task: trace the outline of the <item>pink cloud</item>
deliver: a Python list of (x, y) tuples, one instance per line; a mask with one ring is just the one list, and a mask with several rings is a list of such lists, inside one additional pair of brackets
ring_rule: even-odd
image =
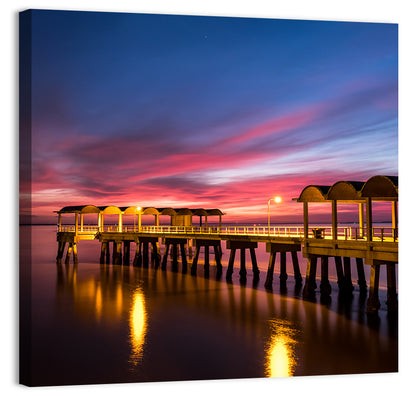
[(250, 128), (241, 134), (225, 139), (220, 143), (223, 144), (230, 145), (242, 143), (248, 140), (261, 138), (261, 137), (273, 134), (293, 130), (305, 126), (319, 116), (320, 106), (314, 106), (299, 110), (287, 115), (277, 117), (277, 118), (261, 123)]

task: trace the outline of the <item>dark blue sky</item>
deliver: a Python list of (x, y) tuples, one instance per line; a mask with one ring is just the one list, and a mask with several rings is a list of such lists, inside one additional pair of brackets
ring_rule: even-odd
[(68, 204), (108, 204), (154, 206), (220, 207), (234, 217), (239, 209), (247, 215), (262, 218), (268, 198), (279, 193), (283, 198), (283, 221), (301, 219), (299, 205), (290, 201), (308, 184), (331, 184), (339, 180), (366, 180), (375, 174), (398, 175), (398, 38), (397, 25), (389, 24), (155, 15), (86, 12), (44, 11), (32, 11), (33, 166), (33, 198), (40, 214), (45, 215)]

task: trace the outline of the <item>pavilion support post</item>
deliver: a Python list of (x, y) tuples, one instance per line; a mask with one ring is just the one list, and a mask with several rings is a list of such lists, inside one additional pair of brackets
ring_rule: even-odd
[(335, 256), (334, 258), (336, 267), (337, 277), (337, 281), (338, 287), (340, 291), (344, 290), (345, 281), (344, 277), (344, 273), (342, 263), (342, 257), (338, 256)]
[(338, 224), (337, 217), (337, 202), (338, 201), (334, 200), (332, 202), (332, 238), (333, 240), (337, 240), (338, 239), (337, 224)]
[(313, 256), (308, 257), (306, 273), (305, 285), (303, 291), (303, 297), (305, 298), (309, 298), (313, 297), (315, 293), (316, 283), (316, 275), (317, 261), (317, 257), (312, 255)]
[(80, 231), (83, 232), (83, 228), (84, 224), (83, 214), (81, 212), (80, 217)]
[(197, 244), (194, 257), (192, 263), (191, 269), (191, 273), (192, 275), (196, 275), (197, 268), (197, 264), (200, 250), (200, 246), (198, 245)]
[(120, 212), (119, 215), (118, 230), (120, 232), (122, 232), (123, 223), (122, 219), (122, 215)]
[(62, 228), (62, 217), (61, 213), (58, 213), (58, 232), (61, 232)]
[(367, 300), (367, 305), (366, 309), (367, 313), (376, 313), (380, 307), (379, 294), (378, 296), (379, 284), (380, 264), (375, 264), (372, 259), (371, 265), (370, 286), (369, 296)]
[(322, 256), (320, 257), (321, 263), (321, 274), (320, 291), (322, 295), (330, 295), (332, 289), (329, 281), (328, 272), (328, 256)]
[(139, 240), (136, 244), (136, 248), (135, 255), (133, 261), (133, 266), (135, 266), (140, 267), (142, 264), (141, 246), (141, 244)]
[(280, 278), (280, 283), (284, 283), (286, 282), (288, 277), (287, 274), (286, 257), (286, 253), (287, 252), (283, 251), (281, 252), (280, 253), (280, 273), (279, 280)]
[(272, 285), (274, 270), (276, 258), (276, 251), (272, 251), (270, 254), (267, 275), (265, 284), (265, 288), (270, 289), (272, 288)]
[(362, 238), (363, 238), (364, 234), (364, 203), (360, 202), (362, 203), (359, 203), (359, 237)]
[(78, 213), (75, 213), (75, 236), (79, 235), (78, 234)]
[(356, 257), (356, 262), (358, 278), (358, 284), (361, 292), (366, 291), (367, 287), (365, 276), (363, 260), (364, 259)]
[(308, 202), (304, 202), (303, 204), (303, 208), (304, 226), (304, 238), (307, 239), (308, 237), (308, 226), (309, 228), (308, 219)]
[(291, 251), (292, 262), (293, 266), (295, 280), (296, 284), (301, 284), (302, 282), (302, 276), (301, 274), (298, 260), (297, 251)]
[(393, 236), (393, 240), (396, 241), (398, 237), (398, 231), (397, 233), (398, 227), (398, 220), (397, 205), (397, 201), (392, 201), (392, 220)]
[(398, 305), (396, 287), (396, 267), (395, 263), (388, 263), (386, 264), (387, 274), (387, 306), (389, 311), (394, 311), (398, 309)]
[(226, 279), (227, 281), (231, 281), (233, 272), (234, 260), (235, 260), (236, 248), (231, 248), (229, 259), (227, 272), (226, 275)]
[(366, 198), (366, 229), (367, 241), (372, 241), (372, 202), (371, 197), (367, 197), (369, 198)]
[(349, 293), (353, 291), (354, 287), (352, 283), (351, 270), (351, 262), (350, 257), (343, 257), (344, 271), (344, 290)]

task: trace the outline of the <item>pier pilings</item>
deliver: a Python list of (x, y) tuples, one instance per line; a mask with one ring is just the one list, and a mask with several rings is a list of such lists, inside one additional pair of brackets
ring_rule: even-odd
[(286, 253), (290, 252), (292, 257), (293, 269), (295, 280), (297, 284), (302, 283), (302, 276), (300, 272), (297, 254), (298, 251), (301, 251), (301, 244), (290, 244), (276, 243), (266, 242), (266, 252), (270, 253), (267, 275), (265, 283), (265, 287), (269, 289), (272, 287), (273, 278), (276, 258), (276, 254), (280, 252), (280, 282), (282, 286), (285, 285), (288, 277), (287, 275), (286, 260)]
[(389, 311), (396, 311), (398, 307), (396, 284), (396, 263), (394, 262), (381, 261), (377, 260), (373, 260), (368, 263), (371, 265), (370, 280), (370, 289), (366, 307), (367, 313), (376, 313), (381, 305), (379, 298), (379, 279), (381, 266), (384, 265), (386, 269), (387, 275), (387, 299), (386, 303)]
[[(161, 256), (159, 244), (159, 237), (139, 237), (137, 243), (136, 249), (136, 253), (134, 261), (133, 260), (133, 265), (142, 265), (145, 267), (149, 267), (149, 260), (153, 261), (156, 269), (159, 267), (161, 260)], [(140, 254), (142, 251), (142, 255)]]
[(67, 251), (65, 257), (65, 265), (70, 263), (71, 254), (73, 257), (73, 263), (78, 265), (78, 253), (77, 244), (78, 240), (74, 234), (72, 235), (61, 235), (57, 237), (58, 243), (58, 247), (56, 259), (57, 264), (61, 264), (65, 251), (65, 247), (67, 247)]
[[(385, 266), (387, 273), (387, 299), (386, 303), (389, 311), (397, 310), (396, 269), (396, 263), (391, 261), (371, 259), (371, 257), (365, 259), (365, 264), (370, 266), (370, 284), (369, 295), (367, 301), (367, 313), (373, 313), (377, 312), (381, 305), (379, 298), (379, 286), (380, 270), (381, 266)], [(302, 293), (304, 298), (314, 298), (316, 286), (316, 274), (318, 259), (321, 261), (321, 278), (320, 291), (321, 295), (330, 295), (331, 289), (328, 278), (328, 262), (331, 256), (307, 254), (307, 264), (305, 282), (304, 288)], [(332, 256), (334, 258), (338, 280), (337, 281), (339, 290), (342, 296), (351, 296), (354, 289), (351, 274), (351, 256)], [(357, 269), (357, 283), (362, 295), (367, 292), (367, 285), (364, 270), (364, 261), (362, 257), (355, 257)]]
[[(56, 258), (57, 263), (69, 264), (72, 257), (74, 263), (78, 264), (78, 241), (97, 239), (101, 243), (100, 264), (130, 265), (131, 245), (135, 243), (133, 266), (149, 267), (150, 259), (156, 270), (162, 263), (162, 270), (166, 269), (169, 252), (172, 256), (172, 270), (178, 271), (178, 259), (182, 257), (182, 272), (187, 272), (188, 265), (187, 256), (192, 250), (189, 240), (195, 249), (191, 267), (191, 274), (195, 275), (201, 248), (204, 248), (204, 266), (205, 274), (209, 273), (210, 248), (214, 250), (215, 259), (218, 275), (222, 274), (221, 255), (221, 243), (225, 240), (227, 249), (230, 250), (226, 278), (229, 282), (232, 278), (237, 250), (240, 250), (240, 282), (246, 281), (247, 275), (246, 260), (247, 248), (250, 254), (254, 280), (258, 282), (260, 273), (255, 251), (259, 243), (266, 243), (266, 251), (270, 254), (268, 268), (264, 286), (267, 290), (272, 287), (276, 257), (280, 252), (280, 284), (282, 293), (288, 277), (287, 270), (287, 253), (291, 252), (294, 275), (297, 287), (302, 285), (302, 276), (300, 272), (297, 252), (302, 250), (303, 257), (307, 259), (306, 277), (302, 294), (306, 298), (312, 298), (317, 287), (316, 280), (318, 260), (321, 265), (320, 284), (319, 291), (323, 297), (331, 294), (331, 286), (328, 276), (328, 267), (333, 257), (336, 270), (338, 287), (341, 295), (346, 297), (351, 296), (354, 289), (351, 258), (354, 258), (357, 270), (357, 282), (361, 298), (367, 294), (367, 285), (363, 264), (371, 266), (369, 293), (367, 304), (367, 313), (375, 312), (381, 307), (378, 295), (380, 267), (385, 266), (387, 272), (388, 290), (387, 305), (389, 310), (397, 310), (396, 265), (398, 261), (398, 241), (394, 241), (356, 239), (334, 240), (330, 238), (316, 238), (297, 236), (270, 236), (260, 232), (256, 234), (244, 229), (231, 234), (228, 229), (222, 233), (216, 230), (198, 230), (174, 227), (167, 230), (159, 229), (142, 231), (134, 230), (110, 230), (104, 231), (100, 229), (76, 232), (72, 231), (58, 231), (57, 236), (58, 247)], [(163, 260), (161, 260), (159, 241), (165, 245)]]
[(205, 239), (194, 239), (193, 243), (195, 246), (195, 252), (192, 263), (191, 270), (191, 275), (196, 275), (197, 268), (197, 264), (201, 247), (204, 247), (204, 269), (205, 273), (209, 273), (209, 250), (211, 246), (214, 251), (215, 259), (217, 270), (217, 275), (220, 275), (222, 273), (221, 254), (221, 240)]
[(240, 269), (239, 273), (241, 281), (245, 281), (247, 274), (245, 256), (246, 249), (249, 249), (251, 258), (253, 275), (254, 279), (258, 280), (260, 272), (258, 268), (255, 252), (255, 250), (258, 246), (257, 242), (254, 242), (246, 240), (227, 240), (226, 244), (226, 248), (230, 250), (230, 253), (228, 267), (226, 275), (226, 278), (229, 282), (232, 278), (233, 269), (236, 252), (238, 248), (240, 251)]
[(182, 260), (182, 273), (187, 273), (187, 262), (186, 251), (185, 247), (188, 242), (186, 238), (165, 238), (164, 242), (165, 244), (165, 250), (162, 261), (162, 270), (166, 270), (169, 251), (171, 248), (172, 252), (172, 270), (176, 272), (178, 269), (178, 248), (180, 249), (180, 253)]
[[(316, 272), (318, 259), (320, 259), (321, 267), (321, 276), (320, 291), (321, 295), (330, 295), (331, 291), (331, 287), (328, 276), (328, 269), (329, 259), (333, 257), (335, 264), (337, 276), (337, 282), (339, 290), (343, 295), (350, 295), (354, 289), (351, 274), (351, 258), (347, 256), (346, 257), (308, 254), (307, 257), (307, 265), (305, 281), (305, 285), (303, 291), (303, 295), (305, 298), (309, 298), (313, 297), (317, 286), (316, 283)], [(358, 283), (361, 292), (366, 291), (366, 283), (362, 259), (356, 258), (358, 278)]]

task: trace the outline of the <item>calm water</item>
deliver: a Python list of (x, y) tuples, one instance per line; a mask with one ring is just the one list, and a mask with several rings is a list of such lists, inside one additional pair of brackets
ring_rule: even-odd
[[(201, 253), (197, 276), (172, 272), (170, 262), (167, 271), (99, 264), (100, 244), (96, 241), (82, 241), (78, 246), (79, 265), (57, 265), (55, 261), (57, 247), (55, 226), (33, 226), (32, 230), (31, 281), (25, 272), (21, 274), (27, 293), (22, 293), (22, 301), (30, 303), (31, 315), (26, 315), (23, 322), (29, 331), (25, 339), (30, 350), (31, 378), (33, 385), (49, 385), (186, 380), (359, 373), (395, 372), (398, 368), (397, 318), (387, 314), (385, 289), (380, 292), (381, 309), (374, 318), (365, 314), (365, 298), (361, 298), (357, 286), (352, 298), (347, 301), (338, 299), (336, 283), (332, 284), (331, 301), (320, 301), (319, 280), (315, 303), (303, 300), (293, 281), (290, 256), (287, 263), (289, 276), (286, 293), (280, 289), (278, 272), (274, 277), (273, 292), (268, 292), (264, 288), (268, 257), (261, 244), (257, 250), (258, 263), (261, 271), (259, 284), (253, 284), (249, 254), (247, 260), (248, 277), (246, 285), (240, 285), (238, 277), (238, 253), (232, 283), (225, 282), (228, 253), (224, 244), (222, 261), (224, 268), (222, 277), (217, 281), (213, 254), (209, 277), (204, 277), (203, 257)], [(28, 262), (29, 251), (22, 250), (22, 262)], [(301, 271), (305, 275), (305, 261), (300, 259)]]

